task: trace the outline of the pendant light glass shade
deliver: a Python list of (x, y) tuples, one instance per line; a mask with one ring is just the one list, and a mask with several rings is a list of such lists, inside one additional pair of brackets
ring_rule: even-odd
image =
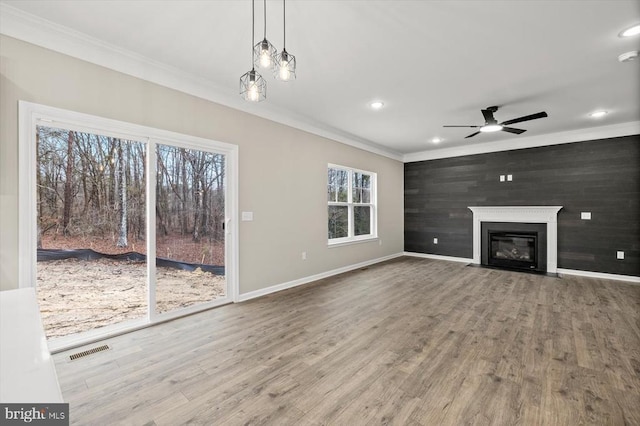
[(271, 70), (275, 67), (275, 62), (277, 54), (277, 49), (266, 38), (254, 46), (254, 60), (255, 66), (259, 67), (264, 69)]
[(266, 82), (262, 76), (253, 69), (245, 74), (240, 78), (240, 94), (246, 101), (255, 102), (259, 102), (266, 99)]
[(274, 70), (274, 77), (281, 81), (290, 81), (296, 79), (296, 60), (295, 56), (290, 54), (284, 48), (282, 52), (276, 58), (276, 66)]
[(289, 54), (286, 50), (286, 0), (283, 0), (283, 49), (281, 53), (277, 55), (275, 61), (274, 76), (277, 80), (284, 81), (290, 81), (296, 79), (296, 59), (294, 55)]
[[(240, 77), (240, 94), (244, 100), (252, 102), (259, 102), (266, 99), (266, 82), (260, 74), (255, 71), (255, 67), (252, 67), (252, 69)], [(255, 37), (255, 0), (252, 0), (252, 32), (251, 45), (252, 65), (255, 60), (255, 55), (253, 45)]]

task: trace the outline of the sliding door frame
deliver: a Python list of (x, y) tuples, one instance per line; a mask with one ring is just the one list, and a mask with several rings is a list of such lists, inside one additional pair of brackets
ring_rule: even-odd
[[(36, 287), (37, 269), (37, 237), (36, 138), (37, 126), (57, 127), (74, 131), (104, 135), (143, 143), (146, 148), (146, 222), (147, 256), (147, 313), (145, 318), (128, 321), (68, 336), (48, 340), (49, 350), (55, 352), (78, 346), (126, 332), (156, 324), (224, 304), (238, 301), (239, 294), (238, 199), (238, 146), (222, 142), (95, 116), (29, 102), (19, 101), (19, 225), (19, 251), (18, 288)], [(156, 217), (155, 213), (156, 199), (155, 187), (156, 165), (156, 148), (158, 144), (205, 151), (225, 156), (225, 265), (226, 297), (219, 299), (160, 314), (156, 311), (156, 279), (155, 275), (156, 247)]]

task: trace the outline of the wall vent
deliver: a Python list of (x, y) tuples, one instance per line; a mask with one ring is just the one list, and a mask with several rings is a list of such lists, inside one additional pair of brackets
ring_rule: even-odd
[(70, 355), (70, 359), (71, 361), (84, 357), (103, 351), (110, 349), (108, 345), (104, 345), (94, 348), (81, 352)]

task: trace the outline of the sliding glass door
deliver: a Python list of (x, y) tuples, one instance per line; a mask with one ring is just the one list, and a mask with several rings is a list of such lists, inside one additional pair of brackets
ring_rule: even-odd
[(227, 297), (225, 274), (225, 232), (224, 228), (225, 210), (225, 156), (215, 153), (166, 145), (157, 144), (156, 214), (156, 307), (159, 314)]
[(70, 335), (127, 321), (143, 318), (147, 315), (145, 237), (146, 220), (145, 195), (145, 145), (139, 142), (61, 128), (37, 126), (37, 293), (46, 335), (50, 338)]
[[(110, 121), (105, 119), (101, 130), (88, 126), (79, 126), (77, 121), (42, 119), (32, 113), (24, 129), (30, 146), (20, 151), (21, 169), (27, 169), (31, 177), (21, 187), (26, 191), (20, 205), (26, 214), (20, 232), (25, 241), (20, 247), (26, 273), (21, 274), (20, 286), (35, 286), (47, 337), (53, 342), (53, 349), (62, 348), (233, 301), (237, 291), (233, 266), (236, 251), (231, 246), (237, 236), (237, 228), (229, 214), (236, 211), (235, 203), (228, 203), (229, 193), (235, 201), (235, 178), (236, 146), (130, 125), (128, 134), (108, 130)], [(77, 114), (54, 109), (61, 114)]]

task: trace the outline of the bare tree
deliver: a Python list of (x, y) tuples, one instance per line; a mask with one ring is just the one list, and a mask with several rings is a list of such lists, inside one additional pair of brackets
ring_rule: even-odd
[(69, 130), (67, 141), (67, 148), (66, 163), (65, 176), (64, 193), (63, 198), (64, 202), (63, 209), (63, 220), (62, 227), (64, 236), (69, 235), (69, 227), (73, 197), (72, 189), (73, 187), (73, 173), (74, 157), (73, 153), (74, 139), (75, 132)]
[(116, 247), (128, 247), (128, 231), (127, 224), (128, 220), (127, 211), (127, 191), (126, 166), (124, 153), (122, 147), (123, 141), (119, 140), (117, 145), (117, 153), (118, 157), (117, 162), (117, 172), (119, 183), (119, 207), (118, 211), (119, 215), (119, 228), (118, 239)]

